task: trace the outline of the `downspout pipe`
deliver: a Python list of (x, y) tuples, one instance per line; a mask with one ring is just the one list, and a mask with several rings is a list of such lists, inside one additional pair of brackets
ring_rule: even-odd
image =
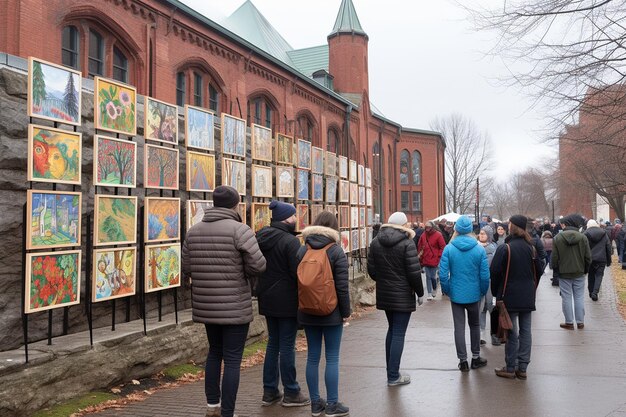
[(349, 161), (351, 159), (350, 154), (350, 121), (351, 113), (353, 109), (352, 105), (348, 104), (347, 106), (346, 104), (346, 114), (345, 123), (347, 151), (347, 156)]

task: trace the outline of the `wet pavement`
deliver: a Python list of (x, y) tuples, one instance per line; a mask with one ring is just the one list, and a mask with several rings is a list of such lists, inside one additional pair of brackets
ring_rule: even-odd
[[(549, 270), (542, 279), (538, 292), (537, 309), (532, 318), (533, 346), (527, 381), (502, 379), (494, 375), (493, 368), (504, 365), (504, 346), (497, 347), (486, 344), (481, 353), (489, 362), (487, 367), (464, 374), (458, 371), (453, 336), (452, 318), (448, 298), (438, 295), (435, 301), (426, 301), (412, 317), (407, 334), (401, 369), (413, 377), (410, 385), (389, 388), (386, 384), (384, 342), (387, 325), (384, 313), (376, 311), (351, 322), (344, 332), (340, 365), (340, 400), (349, 406), (353, 417), (388, 416), (550, 416), (597, 416), (626, 417), (626, 325), (617, 312), (612, 280), (606, 275), (598, 303), (585, 298), (586, 317), (584, 330), (562, 330), (558, 324), (563, 320), (558, 288), (550, 286)], [(203, 381), (172, 389), (157, 391), (145, 401), (100, 413), (96, 416), (204, 416), (206, 411)], [(308, 407), (286, 409), (277, 404), (270, 407), (261, 407), (262, 383), (262, 365), (242, 371), (236, 412), (239, 416), (298, 417), (311, 415)], [(297, 354), (298, 375), (301, 384), (306, 391), (304, 372), (306, 351)]]

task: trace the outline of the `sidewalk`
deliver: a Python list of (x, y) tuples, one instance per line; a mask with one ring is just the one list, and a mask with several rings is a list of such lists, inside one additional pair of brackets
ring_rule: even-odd
[[(563, 320), (558, 289), (550, 286), (550, 270), (542, 278), (538, 292), (537, 310), (533, 315), (533, 351), (527, 381), (502, 379), (494, 376), (493, 369), (504, 364), (504, 346), (496, 347), (486, 344), (481, 354), (490, 361), (487, 367), (464, 374), (458, 371), (453, 338), (453, 327), (449, 303), (439, 295), (435, 301), (426, 302), (411, 318), (401, 368), (412, 376), (412, 383), (406, 386), (390, 388), (386, 386), (384, 343), (387, 325), (384, 313), (377, 311), (354, 321), (345, 329), (340, 366), (340, 400), (350, 407), (352, 417), (390, 416), (398, 417), (421, 416), (487, 416), (504, 415), (508, 417), (549, 416), (588, 417), (595, 416), (626, 417), (626, 326), (616, 310), (612, 280), (607, 270), (599, 302), (585, 298), (586, 317), (584, 330), (568, 331), (560, 328), (559, 323)], [(124, 408), (97, 413), (97, 417), (114, 416), (204, 416), (206, 411), (203, 381), (174, 389), (158, 391), (145, 401), (129, 405)], [(242, 371), (237, 407), (239, 417), (255, 416), (274, 417), (282, 416), (299, 417), (310, 416), (310, 407), (286, 409), (277, 404), (267, 408), (259, 406), (262, 392), (262, 365)], [(306, 391), (304, 372), (306, 351), (297, 355), (299, 381)]]

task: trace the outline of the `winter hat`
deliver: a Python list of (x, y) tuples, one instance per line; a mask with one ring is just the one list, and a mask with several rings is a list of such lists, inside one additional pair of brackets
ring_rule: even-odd
[(485, 232), (488, 238), (487, 241), (487, 243), (492, 243), (493, 239), (494, 232), (492, 227), (488, 225), (486, 225), (480, 230)]
[(615, 218), (614, 223), (617, 224), (621, 224), (621, 220), (619, 218)]
[(584, 220), (580, 214), (570, 214), (560, 219), (560, 223), (561, 223), (568, 227), (572, 227), (579, 228), (583, 223), (584, 225)]
[(463, 215), (461, 216), (460, 216), (455, 225), (454, 228), (459, 234), (468, 234), (472, 232), (473, 230), (473, 225), (471, 220), (467, 216)]
[(393, 224), (403, 226), (408, 222), (407, 216), (402, 212), (395, 212), (389, 217), (388, 222), (389, 224)]
[(600, 227), (598, 223), (595, 220), (591, 219), (587, 222), (587, 227), (588, 229), (594, 227)]
[(296, 213), (296, 210), (294, 206), (290, 204), (274, 200), (269, 204), (269, 209), (272, 210), (272, 221), (282, 221), (288, 219)]
[(528, 221), (527, 217), (519, 214), (517, 215), (512, 216), (509, 218), (509, 222), (514, 224), (516, 226), (523, 230), (526, 230), (526, 228)]
[(214, 189), (213, 195), (213, 202), (215, 207), (219, 207), (232, 209), (237, 206), (240, 202), (240, 196), (238, 192), (235, 188), (228, 186), (219, 186)]

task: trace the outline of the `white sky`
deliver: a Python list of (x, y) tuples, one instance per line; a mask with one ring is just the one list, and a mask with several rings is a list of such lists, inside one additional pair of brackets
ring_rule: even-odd
[[(457, 112), (473, 119), (480, 128), (489, 132), (492, 138), (494, 161), (498, 176), (512, 173), (530, 166), (537, 166), (542, 156), (557, 152), (540, 143), (544, 135), (544, 122), (539, 110), (530, 109), (532, 102), (524, 93), (515, 88), (504, 88), (496, 80), (509, 75), (500, 59), (484, 56), (496, 42), (496, 34), (474, 32), (464, 10), (450, 0), (417, 1), (413, 0), (353, 0), (361, 24), (369, 38), (370, 98), (386, 117), (407, 127), (429, 129), (433, 119)], [(295, 49), (323, 44), (333, 27), (341, 0), (298, 1), (288, 0), (253, 0), (254, 5)], [(184, 3), (212, 19), (218, 21), (236, 10), (245, 0), (183, 0)], [(465, 6), (492, 7), (501, 5), (503, 0), (463, 0)]]

